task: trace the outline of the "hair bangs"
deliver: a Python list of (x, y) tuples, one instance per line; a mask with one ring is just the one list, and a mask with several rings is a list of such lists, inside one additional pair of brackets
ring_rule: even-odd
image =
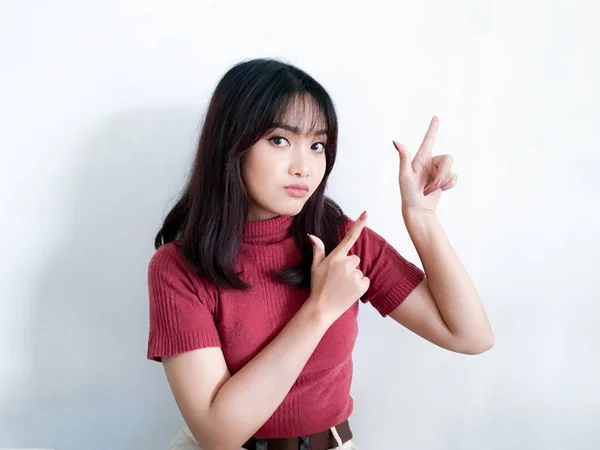
[(274, 115), (271, 126), (274, 127), (280, 124), (286, 124), (298, 128), (299, 134), (307, 136), (322, 134), (327, 134), (332, 127), (331, 121), (329, 119), (326, 105), (320, 102), (309, 93), (306, 92), (302, 93), (294, 93), (286, 97), (279, 103)]

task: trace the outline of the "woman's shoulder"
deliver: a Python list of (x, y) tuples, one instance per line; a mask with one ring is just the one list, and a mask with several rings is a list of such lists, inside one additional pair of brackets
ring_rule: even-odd
[(171, 241), (173, 242), (165, 243), (156, 249), (149, 262), (149, 268), (156, 268), (166, 266), (174, 266), (183, 264), (183, 258), (181, 254), (181, 245), (180, 241)]
[(161, 245), (152, 256), (148, 264), (148, 273), (149, 277), (168, 278), (172, 280), (177, 279), (191, 281), (196, 285), (199, 280), (193, 271), (186, 262), (182, 252), (181, 241), (176, 240)]
[(161, 285), (179, 289), (184, 287), (195, 292), (199, 295), (212, 297), (216, 294), (216, 290), (213, 285), (200, 276), (187, 264), (183, 255), (181, 241), (174, 241), (161, 245), (155, 252), (148, 263), (148, 278), (151, 285)]

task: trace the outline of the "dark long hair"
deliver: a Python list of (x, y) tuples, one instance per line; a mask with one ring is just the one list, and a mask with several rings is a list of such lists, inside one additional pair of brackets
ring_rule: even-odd
[(307, 233), (321, 237), (328, 254), (339, 242), (338, 228), (343, 222), (343, 212), (335, 202), (325, 196), (326, 183), (336, 160), (338, 128), (337, 116), (331, 98), (322, 86), (308, 74), (294, 66), (273, 59), (254, 59), (234, 65), (222, 78), (215, 89), (207, 111), (192, 170), (178, 201), (168, 214), (155, 239), (155, 248), (174, 240), (181, 240), (181, 251), (186, 262), (197, 274), (219, 287), (246, 289), (250, 286), (243, 281), (235, 271), (234, 264), (242, 240), (249, 207), (249, 199), (242, 178), (242, 157), (273, 125), (281, 120), (296, 99), (308, 97), (316, 104), (313, 127), (321, 120), (327, 125), (326, 168), (323, 180), (299, 214), (293, 218), (292, 232), (301, 254), (301, 259), (297, 266), (285, 268), (276, 273), (283, 281), (296, 286), (310, 286), (310, 275), (313, 252)]

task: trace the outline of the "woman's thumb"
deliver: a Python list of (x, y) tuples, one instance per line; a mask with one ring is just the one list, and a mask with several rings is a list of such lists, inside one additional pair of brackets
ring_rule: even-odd
[(410, 153), (407, 147), (399, 142), (393, 141), (393, 143), (399, 155), (400, 163), (400, 173), (403, 174), (407, 172), (411, 166), (411, 160)]
[(325, 257), (325, 248), (323, 242), (317, 237), (308, 233), (309, 240), (311, 241), (313, 249), (313, 261), (312, 268), (316, 267)]

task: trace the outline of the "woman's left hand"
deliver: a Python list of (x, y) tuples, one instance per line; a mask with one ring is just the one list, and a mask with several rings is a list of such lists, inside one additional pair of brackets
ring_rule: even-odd
[(437, 116), (433, 116), (428, 130), (421, 145), (412, 161), (409, 150), (401, 143), (393, 141), (400, 158), (399, 181), (403, 212), (423, 212), (430, 213), (436, 210), (442, 192), (450, 189), (456, 185), (458, 176), (450, 170), (454, 159), (449, 155), (432, 156), (432, 151), (439, 126), (439, 120)]

